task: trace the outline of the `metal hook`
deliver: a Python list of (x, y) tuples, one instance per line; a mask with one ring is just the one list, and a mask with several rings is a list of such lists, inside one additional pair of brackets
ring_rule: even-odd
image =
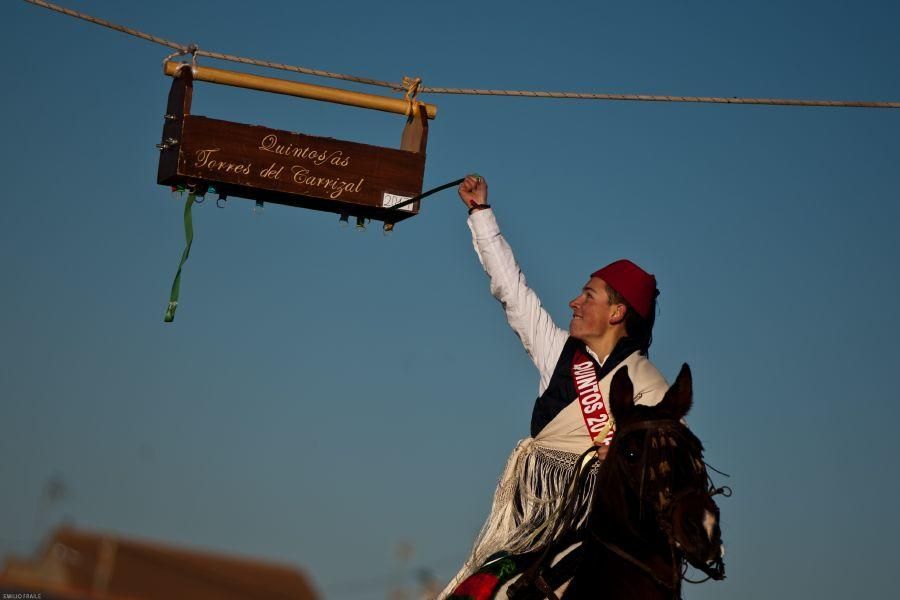
[(191, 61), (192, 71), (196, 69), (197, 63), (197, 53), (199, 49), (198, 45), (195, 43), (191, 43), (188, 47), (188, 51), (191, 55)]
[(717, 488), (713, 489), (710, 495), (722, 495), (727, 498), (732, 496), (732, 489), (728, 486), (724, 486)]
[[(192, 74), (196, 72), (197, 60), (197, 53), (200, 49), (196, 43), (191, 43), (191, 44), (175, 51), (164, 58), (162, 62), (163, 72), (165, 73), (166, 64), (172, 59), (181, 56), (188, 54), (191, 54), (191, 61), (190, 66), (192, 70)], [(179, 70), (184, 67), (188, 67), (188, 63), (183, 63), (179, 66)], [(174, 75), (178, 76), (178, 72)]]
[(179, 144), (179, 140), (172, 137), (167, 137), (164, 142), (160, 143), (155, 146), (159, 151), (164, 151), (170, 148)]

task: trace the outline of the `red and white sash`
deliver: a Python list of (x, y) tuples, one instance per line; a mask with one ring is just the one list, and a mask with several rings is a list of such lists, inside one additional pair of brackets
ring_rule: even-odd
[(573, 357), (571, 369), (573, 381), (578, 395), (579, 405), (590, 436), (595, 444), (609, 445), (613, 437), (614, 431), (614, 421), (608, 409), (600, 389), (594, 362), (583, 353), (581, 349), (576, 349)]

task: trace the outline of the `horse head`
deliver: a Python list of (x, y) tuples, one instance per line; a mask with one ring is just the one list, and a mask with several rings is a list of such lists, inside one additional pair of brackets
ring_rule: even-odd
[[(661, 402), (655, 406), (635, 405), (633, 385), (625, 366), (615, 374), (611, 383), (609, 400), (616, 427), (598, 486), (598, 497), (595, 501), (603, 504), (598, 513), (620, 513), (615, 517), (627, 521), (622, 531), (631, 532), (631, 548), (637, 547), (642, 540), (654, 544), (672, 556), (672, 569), (686, 561), (716, 580), (724, 577), (723, 553), (718, 507), (712, 497), (725, 490), (712, 486), (703, 457), (703, 444), (688, 428), (683, 419), (692, 406), (692, 382), (690, 368), (685, 364)], [(617, 546), (617, 553), (629, 554)], [(681, 576), (679, 569), (673, 579)]]

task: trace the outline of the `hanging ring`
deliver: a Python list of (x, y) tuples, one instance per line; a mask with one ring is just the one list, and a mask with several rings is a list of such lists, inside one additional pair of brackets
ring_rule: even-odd
[[(191, 64), (192, 72), (195, 71), (197, 63), (196, 61), (199, 48), (195, 42), (189, 45), (179, 49), (165, 57), (162, 62), (163, 70), (165, 74), (166, 63), (170, 61), (171, 59), (188, 54), (191, 54)], [(188, 66), (186, 64), (182, 64), (179, 69), (185, 66)]]
[(168, 55), (163, 59), (162, 63), (164, 74), (165, 72), (166, 64), (172, 59), (187, 54), (190, 48), (183, 48)]

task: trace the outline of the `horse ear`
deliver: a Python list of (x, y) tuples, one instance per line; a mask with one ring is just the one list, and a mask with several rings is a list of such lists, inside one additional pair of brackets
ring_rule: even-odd
[(634, 405), (634, 397), (633, 384), (628, 374), (628, 370), (627, 366), (623, 366), (613, 376), (610, 386), (610, 408), (615, 419), (621, 419)]
[(688, 413), (692, 405), (692, 377), (690, 369), (687, 363), (684, 363), (675, 381), (666, 393), (660, 405), (672, 411), (674, 418), (682, 418)]

